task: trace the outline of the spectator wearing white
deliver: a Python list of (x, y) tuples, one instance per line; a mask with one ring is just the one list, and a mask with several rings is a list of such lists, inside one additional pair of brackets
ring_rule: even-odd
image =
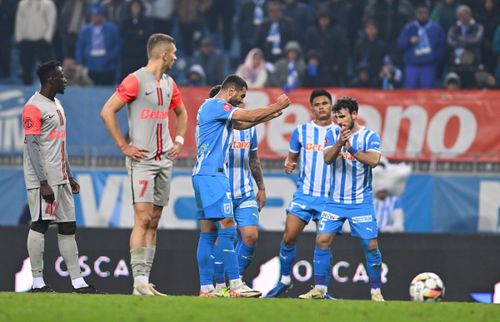
[(400, 198), (400, 196), (403, 192), (407, 179), (411, 172), (411, 166), (404, 164), (390, 164), (387, 159), (382, 158), (377, 168), (373, 169), (373, 180), (374, 206), (377, 223), (380, 232), (394, 233), (404, 231), (404, 214)]
[(236, 74), (245, 80), (249, 88), (260, 88), (264, 87), (267, 81), (268, 76), (268, 72), (266, 66), (266, 62), (262, 50), (257, 48), (254, 48), (249, 51), (243, 64), (238, 67)]
[(37, 58), (40, 62), (50, 61), (53, 57), (53, 53), (52, 42), (56, 27), (57, 14), (57, 10), (52, 0), (21, 0), (17, 8), (15, 28), (15, 40), (19, 48), (20, 62), (22, 69), (22, 84), (29, 85), (33, 84), (33, 75), (35, 63)]
[(444, 88), (448, 90), (456, 90), (461, 89), (461, 81), (460, 77), (457, 73), (453, 72), (449, 72), (445, 77), (444, 82)]

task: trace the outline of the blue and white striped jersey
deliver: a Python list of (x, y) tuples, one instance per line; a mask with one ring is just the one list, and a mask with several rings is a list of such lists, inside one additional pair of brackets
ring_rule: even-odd
[(383, 200), (378, 199), (374, 197), (374, 206), (377, 223), (377, 225), (380, 231), (385, 231), (386, 227), (393, 224), (393, 218), (392, 214), (394, 210), (402, 208), (400, 200), (397, 196), (393, 195), (389, 195)]
[(196, 136), (197, 156), (197, 160), (193, 170), (193, 175), (224, 175), (228, 177), (228, 153), (232, 136), (232, 124), (231, 120), (232, 114), (238, 109), (221, 99), (213, 98), (205, 101), (198, 110), (197, 119)]
[[(373, 206), (372, 185), (372, 171), (370, 166), (357, 161), (343, 146), (338, 157), (333, 164), (332, 170), (334, 175), (332, 177), (331, 195), (334, 202), (345, 204), (361, 204)], [(354, 147), (359, 151), (367, 152), (368, 151), (374, 151), (380, 153), (380, 139), (376, 133), (363, 127), (357, 132), (351, 134), (350, 143)], [(330, 148), (336, 143), (340, 136), (340, 127), (327, 132), (326, 136), (325, 149)]]
[(250, 151), (256, 151), (258, 148), (258, 141), (255, 127), (243, 130), (233, 130), (233, 141), (229, 153), (229, 175), (232, 191), (232, 197), (235, 199), (250, 196), (253, 189), (252, 177), (249, 164), (249, 159)]
[(320, 197), (328, 197), (330, 192), (331, 174), (330, 166), (324, 162), (323, 151), (327, 130), (339, 127), (333, 123), (327, 126), (320, 126), (312, 121), (311, 122), (299, 125), (295, 129), (291, 135), (289, 151), (293, 153), (300, 153), (300, 162), (299, 179), (297, 185), (299, 190), (302, 194)]

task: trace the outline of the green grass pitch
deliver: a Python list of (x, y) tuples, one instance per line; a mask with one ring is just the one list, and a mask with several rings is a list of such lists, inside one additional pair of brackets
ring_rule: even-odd
[(58, 322), (69, 321), (73, 322), (84, 321), (100, 322), (115, 321), (135, 321), (139, 322), (154, 321), (260, 321), (301, 321), (306, 322), (325, 321), (368, 322), (372, 321), (383, 322), (400, 321), (404, 322), (423, 321), (450, 322), (469, 321), (500, 321), (500, 305), (492, 305), (468, 303), (417, 303), (397, 301), (389, 301), (382, 303), (367, 301), (342, 300), (334, 301), (321, 300), (273, 299), (202, 298), (187, 296), (151, 297), (141, 297), (121, 295), (34, 294), (0, 293), (0, 321), (5, 322), (17, 321)]

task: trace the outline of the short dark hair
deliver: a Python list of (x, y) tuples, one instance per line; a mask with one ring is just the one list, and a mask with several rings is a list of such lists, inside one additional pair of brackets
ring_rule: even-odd
[(227, 76), (225, 80), (223, 82), (221, 86), (222, 91), (223, 90), (227, 90), (229, 87), (234, 86), (234, 88), (238, 91), (242, 90), (244, 88), (248, 89), (248, 86), (245, 80), (239, 76), (235, 74), (230, 74), (232, 75)]
[(48, 79), (53, 73), (57, 68), (62, 66), (61, 62), (60, 62), (56, 60), (52, 60), (42, 63), (37, 67), (36, 72), (39, 78), (42, 85), (45, 84)]
[(220, 85), (217, 85), (213, 86), (210, 90), (209, 94), (209, 98), (212, 98), (217, 95), (219, 91), (220, 91), (222, 86)]
[(330, 100), (328, 101), (332, 102), (332, 97), (330, 93), (326, 90), (322, 88), (317, 88), (313, 90), (310, 95), (310, 103), (312, 104), (314, 99), (317, 97), (321, 96), (325, 96)]
[(333, 107), (333, 112), (337, 112), (344, 108), (349, 110), (349, 113), (358, 112), (358, 102), (354, 98), (346, 96), (339, 98), (335, 103)]
[(147, 53), (148, 57), (151, 57), (152, 52), (156, 46), (160, 43), (164, 42), (174, 44), (176, 43), (174, 38), (169, 35), (161, 33), (155, 33), (150, 36), (147, 43)]

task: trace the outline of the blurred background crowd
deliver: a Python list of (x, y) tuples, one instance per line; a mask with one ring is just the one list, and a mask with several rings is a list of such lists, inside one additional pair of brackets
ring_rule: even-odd
[(251, 88), (280, 87), (288, 91), (298, 87), (312, 87), (321, 86), (390, 89), (421, 89), (444, 88), (450, 89), (497, 88), (500, 82), (500, 2), (495, 0), (266, 0), (0, 0), (0, 84), (33, 84), (35, 63), (54, 58), (62, 60), (71, 86), (115, 85), (129, 73), (146, 64), (146, 41), (153, 32), (172, 34), (177, 40), (178, 60), (170, 74), (183, 86), (208, 86), (219, 84), (228, 73), (235, 72), (246, 79)]

